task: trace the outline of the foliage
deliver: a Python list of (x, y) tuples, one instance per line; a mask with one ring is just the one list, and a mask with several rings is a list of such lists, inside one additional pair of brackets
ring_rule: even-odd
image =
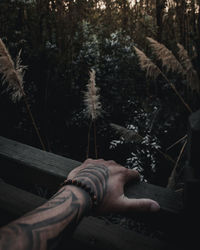
[[(142, 170), (146, 179), (159, 173), (160, 184), (166, 183), (166, 179), (173, 167), (161, 154), (158, 149), (165, 153), (165, 148), (186, 134), (188, 114), (177, 96), (178, 92), (194, 111), (199, 108), (200, 36), (200, 5), (198, 1), (141, 0), (134, 4), (127, 0), (80, 0), (39, 0), (0, 0), (0, 37), (6, 45), (12, 57), (16, 57), (18, 52), (22, 49), (21, 58), (23, 64), (29, 66), (24, 78), (25, 83), (24, 90), (28, 97), (32, 110), (49, 150), (81, 161), (84, 160), (87, 146), (87, 136), (88, 122), (85, 118), (85, 112), (83, 100), (85, 87), (89, 77), (88, 72), (92, 67), (96, 72), (96, 82), (100, 90), (101, 101), (104, 112), (103, 118), (99, 118), (97, 131), (98, 143), (98, 150), (101, 157), (116, 160), (133, 168), (136, 161)], [(3, 92), (0, 100), (1, 124), (1, 134), (34, 146), (40, 146), (32, 129), (26, 113), (22, 104), (13, 105)], [(167, 72), (169, 83), (154, 70), (161, 69), (162, 63), (154, 51), (149, 49), (150, 42), (145, 37), (151, 37), (151, 42), (158, 41), (159, 46), (163, 45), (162, 50), (166, 52), (165, 48), (172, 52), (184, 68), (185, 75), (179, 74), (174, 69)], [(110, 126), (111, 122), (139, 133), (144, 138), (143, 143), (127, 142), (118, 138), (114, 130)], [(154, 66), (147, 69), (156, 80), (146, 79), (144, 72), (140, 69), (134, 47), (139, 48), (143, 55), (149, 55), (148, 59), (154, 62)], [(169, 153), (174, 160), (179, 154), (178, 149)], [(111, 141), (119, 145), (110, 151), (109, 147)], [(168, 58), (165, 67), (172, 63), (172, 58)], [(149, 67), (149, 61), (146, 60), (144, 67)], [(170, 90), (173, 85), (176, 89), (176, 93)], [(160, 169), (161, 163), (165, 171)]]
[[(139, 104), (132, 102), (131, 106), (134, 106), (133, 112), (130, 115), (130, 120), (131, 124), (127, 123), (127, 129), (123, 128), (123, 132), (121, 127), (115, 125), (114, 129), (120, 133), (121, 135), (120, 139), (111, 141), (110, 149), (115, 149), (119, 145), (129, 144), (129, 150), (127, 153), (126, 166), (129, 168), (138, 170), (142, 175), (142, 176), (146, 178), (150, 178), (151, 174), (149, 173), (156, 171), (156, 167), (160, 164), (157, 158), (158, 151), (157, 150), (161, 148), (160, 143), (158, 138), (160, 131), (156, 133), (153, 128), (155, 126), (154, 122), (158, 113), (158, 106), (152, 106), (151, 112), (145, 112), (144, 108), (139, 108)], [(140, 133), (143, 135), (142, 137)]]

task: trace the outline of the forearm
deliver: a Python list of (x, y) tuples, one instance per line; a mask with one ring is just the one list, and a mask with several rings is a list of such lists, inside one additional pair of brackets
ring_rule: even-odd
[(155, 212), (160, 209), (159, 204), (153, 200), (145, 199), (129, 199), (124, 194), (124, 185), (130, 181), (139, 179), (139, 175), (137, 171), (125, 169), (125, 168), (112, 161), (96, 160), (87, 159), (82, 165), (70, 172), (68, 179), (64, 181), (66, 185), (45, 204), (0, 230), (0, 250), (37, 250), (54, 249), (55, 242), (59, 243), (59, 239), (64, 235), (65, 238), (72, 232), (85, 214), (90, 212), (92, 206), (96, 214), (103, 214), (111, 212), (119, 212), (148, 211)]
[[(15, 249), (20, 250), (26, 250), (33, 249), (38, 250), (49, 249), (49, 243), (54, 244), (54, 242), (59, 241), (60, 238), (65, 229), (70, 232), (73, 230), (84, 215), (89, 212), (91, 201), (89, 195), (83, 190), (77, 187), (73, 186), (65, 186), (56, 193), (47, 203), (8, 225), (0, 230), (0, 249), (3, 250)], [(67, 237), (67, 234), (64, 236)]]

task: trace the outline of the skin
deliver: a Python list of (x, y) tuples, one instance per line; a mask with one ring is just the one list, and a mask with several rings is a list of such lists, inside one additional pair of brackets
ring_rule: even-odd
[(63, 187), (47, 202), (45, 204), (4, 227), (0, 231), (0, 250), (16, 250), (37, 250), (54, 249), (59, 242), (64, 237), (68, 237), (69, 233), (73, 231), (84, 216), (90, 214), (100, 215), (107, 214), (111, 212), (126, 213), (138, 211), (147, 212), (157, 212), (160, 208), (157, 202), (149, 199), (128, 199), (124, 194), (124, 185), (129, 182), (139, 180), (139, 173), (133, 170), (129, 170), (125, 168), (113, 161), (105, 161), (101, 159), (97, 160), (87, 159), (82, 165), (75, 169), (68, 175), (68, 179), (74, 179), (88, 185), (94, 193), (96, 197), (98, 205), (92, 211), (92, 202), (89, 194), (81, 188), (73, 185), (68, 185)]

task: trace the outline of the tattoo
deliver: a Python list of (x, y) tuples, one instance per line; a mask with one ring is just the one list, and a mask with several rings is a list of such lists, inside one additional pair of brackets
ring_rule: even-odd
[[(55, 249), (62, 238), (68, 238), (69, 234), (71, 234), (89, 206), (90, 202), (89, 197), (86, 193), (72, 188), (63, 188), (58, 192), (46, 203), (44, 205), (25, 215), (21, 218), (5, 227), (0, 230), (0, 250), (34, 250)], [(107, 167), (103, 165), (98, 165), (88, 164), (85, 168), (81, 169), (76, 175), (74, 179), (79, 180), (89, 186), (96, 195), (98, 203), (102, 201), (107, 191), (107, 184), (109, 176), (109, 172)], [(61, 236), (65, 235), (65, 237)]]
[[(54, 249), (51, 247), (56, 245), (55, 244), (58, 240), (61, 232), (67, 227), (67, 231), (72, 232), (75, 227), (80, 220), (87, 205), (82, 205), (79, 199), (70, 189), (64, 196), (60, 196), (64, 193), (64, 189), (48, 202), (43, 206), (24, 216), (22, 218), (19, 222), (12, 223), (1, 230), (0, 235), (0, 250), (19, 249), (27, 249), (25, 250), (34, 249), (40, 250), (45, 249)], [(34, 217), (37, 220), (27, 224), (26, 220), (31, 221)], [(59, 227), (59, 230), (52, 230), (57, 227)], [(64, 209), (62, 213), (60, 213), (60, 209)], [(23, 243), (24, 248), (20, 247)], [(19, 237), (18, 238), (17, 242), (15, 237)]]
[(96, 195), (97, 196), (97, 200), (98, 202), (102, 201), (107, 191), (107, 184), (109, 176), (109, 172), (107, 167), (103, 165), (98, 165), (88, 164), (87, 167), (79, 171), (74, 179), (79, 180), (84, 183), (91, 187), (91, 188)]

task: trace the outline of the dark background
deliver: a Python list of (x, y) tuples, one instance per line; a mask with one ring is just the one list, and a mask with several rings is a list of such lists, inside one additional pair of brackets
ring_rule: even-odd
[[(34, 0), (0, 0), (0, 37), (7, 47), (14, 60), (22, 48), (22, 64), (28, 66), (24, 78), (24, 87), (34, 117), (47, 150), (82, 162), (86, 158), (88, 128), (90, 121), (85, 114), (85, 108), (83, 100), (90, 69), (96, 69), (96, 83), (100, 90), (100, 97), (103, 109), (102, 116), (96, 121), (97, 133), (98, 158), (112, 159), (130, 168), (137, 167), (149, 182), (160, 185), (165, 186), (179, 154), (184, 141), (167, 151), (168, 147), (187, 133), (187, 122), (189, 113), (171, 89), (161, 77), (154, 80), (146, 78), (145, 72), (141, 70), (133, 46), (140, 48), (152, 59), (156, 59), (149, 47), (146, 39), (147, 35), (164, 44), (177, 56), (177, 43), (182, 44), (188, 52), (195, 70), (199, 73), (200, 49), (200, 1), (172, 0), (141, 0), (133, 5), (127, 0), (73, 0)], [(0, 129), (1, 135), (39, 148), (41, 147), (23, 101), (13, 103), (5, 90), (5, 86), (1, 86), (0, 109)], [(182, 78), (178, 72), (168, 72), (167, 76), (194, 112), (199, 106), (199, 95), (196, 91), (192, 91), (186, 80)], [(127, 143), (110, 127), (110, 123), (115, 123), (137, 132), (148, 140), (142, 144), (131, 142)], [(184, 154), (179, 165), (178, 182), (184, 165)], [(173, 163), (162, 154), (163, 152), (173, 159)], [(91, 147), (90, 157), (94, 157), (94, 147)], [(93, 134), (91, 134), (91, 145), (95, 144)], [(156, 60), (157, 66), (161, 66), (160, 61)]]

